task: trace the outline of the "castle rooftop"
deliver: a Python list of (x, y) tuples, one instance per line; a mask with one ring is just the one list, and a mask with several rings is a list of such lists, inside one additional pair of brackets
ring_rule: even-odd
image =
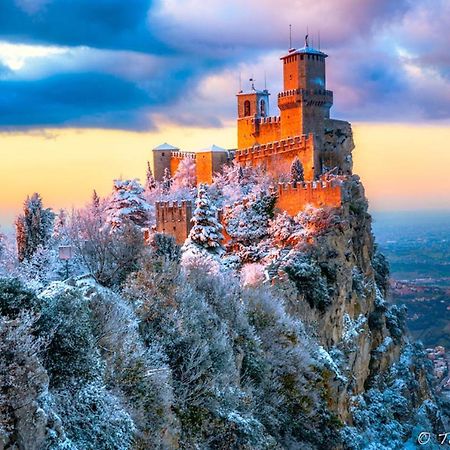
[(171, 145), (167, 143), (163, 143), (153, 149), (156, 150), (175, 150), (173, 151), (179, 150), (179, 148)]
[(288, 54), (284, 55), (279, 59), (284, 59), (295, 54), (303, 54), (320, 55), (324, 57), (325, 57), (329, 56), (323, 52), (308, 45), (305, 45), (305, 46), (299, 49), (295, 49), (293, 48), (289, 50)]
[(195, 151), (198, 153), (209, 152), (227, 152), (228, 150), (224, 148), (218, 146), (214, 144), (206, 148)]

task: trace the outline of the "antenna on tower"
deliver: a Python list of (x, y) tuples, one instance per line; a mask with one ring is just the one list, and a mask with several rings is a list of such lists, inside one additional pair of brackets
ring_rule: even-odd
[(308, 40), (309, 34), (309, 30), (307, 25), (307, 28), (305, 38), (305, 47), (309, 47)]
[(241, 72), (239, 72), (239, 93), (240, 93), (244, 92), (242, 90), (242, 85)]
[(292, 26), (293, 25), (289, 24), (289, 50), (293, 49), (292, 48)]
[(318, 32), (318, 48), (320, 51), (321, 47), (320, 33), (320, 29)]
[(264, 89), (267, 90), (267, 81), (266, 70), (264, 70)]

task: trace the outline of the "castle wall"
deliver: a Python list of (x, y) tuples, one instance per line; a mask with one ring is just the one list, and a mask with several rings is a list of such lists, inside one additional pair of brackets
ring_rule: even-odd
[(280, 139), (281, 135), (281, 128), (280, 117), (275, 116), (260, 118), (250, 117), (238, 119), (237, 127), (238, 131), (238, 148), (245, 148), (250, 146), (272, 142)]
[(307, 204), (316, 207), (322, 207), (326, 206), (333, 207), (340, 207), (342, 203), (342, 186), (339, 180), (324, 181), (315, 181), (295, 184), (291, 183), (280, 183), (278, 189), (278, 196), (276, 204), (276, 208), (281, 211), (285, 211), (293, 217), (300, 211), (304, 209)]
[(275, 177), (289, 173), (293, 159), (297, 157), (303, 164), (305, 180), (309, 181), (314, 179), (315, 173), (314, 161), (315, 153), (314, 149), (315, 147), (313, 134), (308, 136), (297, 136), (293, 138), (260, 145), (244, 149), (237, 150), (235, 154), (235, 160), (242, 165), (259, 166), (263, 166), (269, 174)]
[(213, 169), (213, 152), (200, 152), (202, 153), (197, 153), (196, 158), (196, 168), (197, 184), (204, 183), (208, 184), (212, 183)]
[(188, 236), (192, 226), (191, 222), (192, 214), (192, 203), (189, 201), (182, 201), (181, 203), (173, 202), (156, 202), (155, 206), (156, 208), (156, 232), (163, 233), (173, 236), (178, 244), (182, 245)]

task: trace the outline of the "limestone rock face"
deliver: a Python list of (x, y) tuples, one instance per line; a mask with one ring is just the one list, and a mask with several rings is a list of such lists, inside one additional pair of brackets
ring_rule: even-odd
[[(344, 423), (353, 424), (352, 398), (382, 384), (408, 344), (408, 340), (401, 326), (401, 312), (399, 308), (389, 309), (384, 297), (386, 284), (380, 280), (375, 261), (377, 259), (371, 227), (371, 217), (368, 213), (368, 205), (361, 182), (357, 176), (352, 176), (344, 183), (344, 193), (345, 199), (339, 223), (317, 237), (312, 246), (311, 255), (320, 267), (327, 281), (329, 297), (327, 306), (322, 310), (308, 306), (300, 293), (291, 299), (290, 306), (291, 313), (301, 318), (309, 329), (338, 365), (342, 376), (329, 381), (330, 407)], [(418, 404), (432, 397), (425, 375), (425, 369), (415, 366), (414, 378), (419, 386), (416, 390), (414, 404)]]
[(321, 153), (321, 157), (323, 165), (323, 171), (332, 170), (336, 167), (340, 169), (340, 174), (348, 175), (352, 174), (353, 165), (352, 152), (355, 147), (353, 140), (353, 136), (351, 126), (349, 122), (332, 119), (325, 119), (325, 132), (323, 145), (323, 149)]

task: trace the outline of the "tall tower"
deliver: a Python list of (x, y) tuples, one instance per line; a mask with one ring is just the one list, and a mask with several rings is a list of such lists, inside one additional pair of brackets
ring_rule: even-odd
[(282, 57), (283, 67), (284, 90), (278, 96), (278, 103), (281, 119), (281, 139), (285, 138), (314, 133), (319, 145), (323, 138), (324, 130), (324, 119), (329, 117), (329, 112), (333, 102), (333, 93), (326, 90), (325, 59), (328, 55), (309, 46), (306, 35), (304, 48), (298, 49), (290, 49), (288, 54)]
[(269, 116), (269, 91), (266, 89), (262, 90), (256, 90), (252, 79), (252, 83), (251, 90), (248, 92), (240, 91), (237, 95), (238, 117), (238, 122), (237, 126), (238, 130), (238, 148), (254, 145), (253, 144), (258, 141), (260, 119)]

